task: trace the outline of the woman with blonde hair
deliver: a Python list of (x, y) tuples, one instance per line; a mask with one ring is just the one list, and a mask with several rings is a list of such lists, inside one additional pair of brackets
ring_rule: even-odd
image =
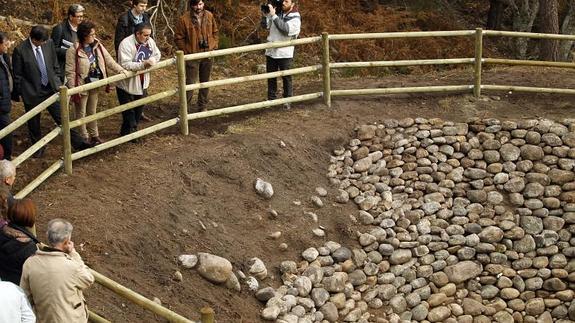
[[(76, 87), (103, 79), (109, 76), (110, 71), (117, 73), (129, 73), (117, 63), (102, 44), (95, 37), (95, 31), (96, 25), (90, 21), (84, 21), (78, 25), (77, 32), (78, 42), (68, 49), (66, 55), (66, 70), (67, 86), (70, 88)], [(93, 89), (72, 97), (71, 99), (75, 107), (75, 118), (79, 119), (96, 113), (98, 101), (98, 89)], [(99, 136), (97, 121), (93, 121), (85, 125), (80, 126), (80, 134), (89, 142), (94, 146), (103, 142)]]

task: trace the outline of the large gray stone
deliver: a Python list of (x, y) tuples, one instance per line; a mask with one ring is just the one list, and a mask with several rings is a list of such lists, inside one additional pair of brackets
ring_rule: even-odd
[(335, 322), (337, 321), (339, 317), (338, 310), (335, 304), (331, 303), (332, 302), (327, 302), (320, 308), (320, 312), (324, 315), (324, 319), (328, 321), (329, 322)]
[(573, 181), (575, 178), (575, 173), (571, 171), (564, 170), (558, 169), (551, 169), (548, 174), (549, 177), (552, 183), (560, 185)]
[(273, 196), (274, 192), (272, 185), (270, 183), (263, 180), (259, 178), (257, 178), (255, 182), (255, 189), (258, 194), (263, 197), (267, 199), (269, 199)]
[(479, 237), (482, 242), (491, 243), (500, 242), (503, 237), (503, 229), (502, 231), (499, 227), (493, 226), (489, 226), (485, 228), (479, 233)]
[(223, 283), (227, 281), (230, 277), (232, 273), (232, 265), (227, 259), (214, 255), (206, 253), (198, 253), (198, 263), (197, 270), (200, 275), (204, 278), (214, 283)]
[(412, 259), (412, 254), (411, 250), (407, 249), (398, 249), (393, 252), (389, 259), (390, 263), (395, 265), (402, 264), (407, 262)]
[(502, 145), (499, 151), (502, 159), (504, 160), (502, 161), (515, 161), (519, 158), (520, 154), (520, 149), (517, 147), (509, 143), (507, 143)]
[(544, 155), (544, 152), (542, 148), (538, 146), (532, 145), (522, 145), (520, 149), (522, 158), (528, 160), (537, 161), (543, 159)]
[(536, 248), (536, 244), (534, 238), (530, 235), (526, 235), (521, 239), (514, 242), (513, 243), (513, 250), (517, 252), (524, 253), (530, 252), (535, 250)]
[(344, 247), (340, 247), (332, 253), (332, 258), (337, 262), (343, 262), (351, 258), (352, 254), (352, 253), (348, 248)]
[(533, 216), (522, 216), (520, 219), (520, 224), (526, 233), (531, 234), (539, 234), (543, 229), (543, 223), (541, 218)]
[(451, 310), (446, 306), (439, 306), (441, 307), (437, 307), (430, 310), (427, 316), (427, 319), (431, 322), (442, 322), (446, 320), (451, 314)]
[(448, 277), (450, 282), (457, 284), (476, 277), (482, 273), (483, 269), (481, 264), (476, 263), (472, 261), (463, 261), (453, 265), (447, 266), (444, 270)]
[(323, 284), (325, 289), (330, 292), (340, 292), (344, 291), (345, 287), (345, 284), (347, 280), (348, 276), (346, 273), (342, 272), (337, 272), (332, 275), (333, 276), (323, 278), (322, 283)]
[(517, 193), (521, 192), (524, 188), (525, 186), (525, 182), (523, 178), (519, 177), (509, 179), (504, 185), (504, 188), (507, 192), (512, 193)]

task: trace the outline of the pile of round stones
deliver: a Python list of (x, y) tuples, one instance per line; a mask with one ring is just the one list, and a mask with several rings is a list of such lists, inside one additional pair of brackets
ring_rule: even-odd
[(261, 315), (265, 319), (285, 323), (322, 322), (394, 322), (409, 321), (442, 322), (569, 322), (575, 318), (575, 218), (575, 119), (558, 123), (548, 120), (501, 121), (496, 119), (474, 120), (467, 123), (455, 123), (437, 119), (408, 118), (400, 120), (386, 120), (382, 124), (360, 126), (348, 148), (335, 149), (327, 175), (339, 191), (332, 199), (342, 203), (352, 200), (360, 209), (353, 218), (359, 223), (358, 248), (347, 248), (331, 241), (319, 247), (304, 250), (302, 262), (284, 261), (280, 267), (284, 285), (277, 289), (265, 288), (258, 291), (256, 297), (267, 304)]

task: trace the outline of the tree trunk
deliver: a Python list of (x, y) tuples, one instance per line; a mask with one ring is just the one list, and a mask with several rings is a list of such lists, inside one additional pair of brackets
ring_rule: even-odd
[(504, 4), (502, 0), (490, 0), (490, 5), (488, 13), (487, 22), (487, 29), (494, 30), (500, 30), (501, 28), (503, 14), (504, 8)]
[[(563, 20), (561, 27), (561, 33), (567, 35), (571, 35), (575, 34), (575, 1), (568, 1), (569, 5), (568, 10)], [(574, 41), (562, 41), (559, 46), (559, 50), (558, 59), (562, 61), (569, 61), (571, 53), (572, 46), (573, 48)]]
[[(557, 0), (540, 0), (541, 18), (541, 33), (558, 34), (559, 32), (558, 5)], [(548, 61), (556, 61), (558, 57), (558, 52), (559, 44), (558, 40), (542, 39), (540, 49), (540, 59)]]
[[(513, 11), (513, 30), (520, 32), (531, 32), (533, 24), (539, 10), (539, 0), (509, 0), (508, 2)], [(528, 43), (528, 39), (524, 38), (515, 38), (517, 56), (521, 59), (527, 58)]]

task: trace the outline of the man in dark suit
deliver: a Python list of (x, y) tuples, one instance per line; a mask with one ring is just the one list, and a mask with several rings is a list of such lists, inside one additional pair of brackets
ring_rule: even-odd
[[(13, 86), (13, 75), (9, 56), (7, 53), (12, 43), (6, 34), (0, 31), (0, 129), (3, 129), (11, 123), (10, 115), (11, 109), (11, 101)], [(12, 134), (9, 134), (0, 140), (4, 153), (4, 159), (11, 160), (12, 152)]]
[[(17, 96), (21, 96), (24, 103), (25, 110), (29, 111), (58, 91), (61, 85), (60, 70), (54, 44), (49, 37), (48, 30), (42, 26), (34, 26), (30, 32), (30, 37), (17, 46), (14, 51), (12, 56), (14, 76), (14, 90)], [(42, 138), (40, 119), (40, 113), (28, 121), (28, 127), (30, 139), (33, 144)], [(72, 145), (77, 151), (91, 147), (75, 130), (71, 130), (71, 137)], [(60, 105), (58, 101), (47, 108), (54, 121), (61, 126)], [(44, 151), (44, 147), (37, 151), (34, 157), (38, 158), (42, 156)]]
[(74, 43), (78, 41), (76, 32), (78, 26), (84, 19), (84, 14), (85, 8), (80, 4), (73, 4), (69, 6), (67, 17), (63, 22), (55, 26), (52, 31), (51, 36), (55, 46), (61, 71), (61, 79), (64, 84), (65, 69), (66, 55), (67, 49), (71, 47)]

